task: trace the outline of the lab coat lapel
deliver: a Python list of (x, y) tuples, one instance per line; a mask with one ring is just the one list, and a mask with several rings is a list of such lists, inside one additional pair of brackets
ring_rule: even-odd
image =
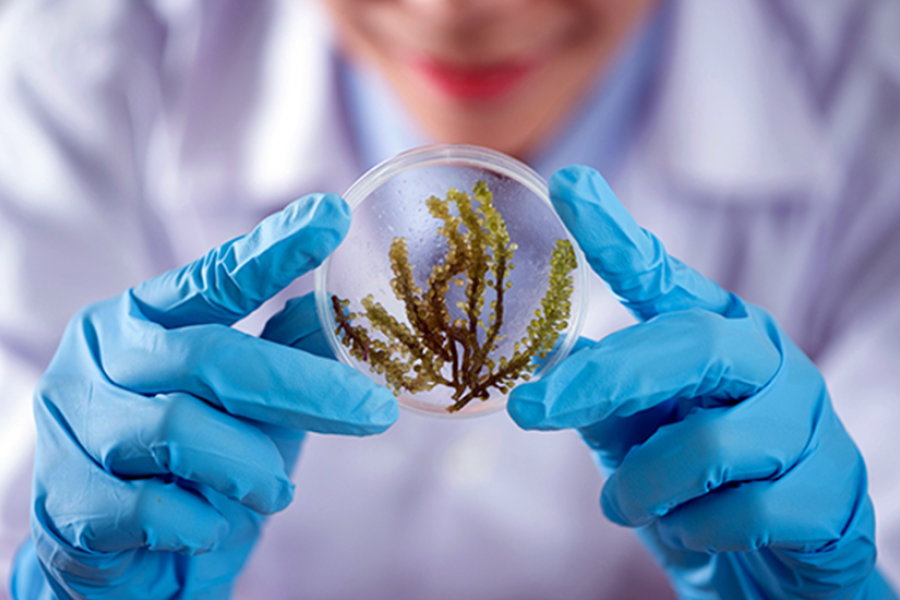
[(651, 116), (641, 149), (638, 153), (647, 168), (661, 178), (671, 197), (684, 201), (747, 204), (819, 203), (832, 201), (838, 184), (836, 162), (803, 80), (785, 57), (786, 40), (772, 32), (772, 20), (779, 16), (754, 0), (734, 0), (726, 3), (701, 0), (675, 0), (677, 4), (670, 33), (669, 49), (662, 65), (656, 107)]

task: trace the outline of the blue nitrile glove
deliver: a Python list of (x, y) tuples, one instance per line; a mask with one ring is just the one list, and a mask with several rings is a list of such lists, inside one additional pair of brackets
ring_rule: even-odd
[(667, 254), (658, 239), (636, 225), (598, 173), (585, 167), (570, 167), (555, 174), (550, 183), (552, 202), (596, 272), (641, 322), (594, 343), (582, 341), (580, 349), (538, 381), (517, 387), (510, 395), (508, 410), (520, 427), (541, 430), (578, 428), (608, 475), (600, 501), (607, 518), (620, 525), (637, 528), (683, 598), (894, 598), (874, 567), (876, 555), (873, 506), (867, 494), (866, 469), (861, 455), (834, 412), (822, 375), (766, 311), (744, 302)]
[(264, 516), (286, 508), (294, 490), (289, 478), (305, 431), (366, 436), (382, 432), (396, 420), (399, 410), (392, 394), (365, 376), (334, 361), (229, 328), (303, 273), (315, 267), (338, 245), (349, 227), (348, 205), (335, 195), (310, 195), (262, 222), (253, 232), (217, 248), (195, 263), (155, 278), (115, 298), (89, 306), (73, 318), (35, 395), (37, 433), (32, 514), (32, 544), (19, 553), (13, 585), (16, 598), (51, 597), (68, 598), (226, 598), (257, 538)]

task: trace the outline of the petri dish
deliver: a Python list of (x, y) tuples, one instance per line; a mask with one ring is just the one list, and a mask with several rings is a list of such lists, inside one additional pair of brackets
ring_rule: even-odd
[[(498, 292), (492, 279), (485, 284), (479, 325), (474, 326), (478, 342), (468, 351), (475, 356), (478, 347), (487, 347), (489, 361), (468, 361), (469, 381), (490, 382), (504, 360), (512, 362), (518, 347), (520, 361), (529, 327), (542, 312), (542, 300), (550, 288), (551, 259), (561, 240), (568, 240), (577, 265), (566, 275), (571, 288), (569, 316), (556, 322), (557, 338), (543, 359), (533, 357), (531, 370), (501, 386), (480, 389), (481, 398), (466, 400), (458, 385), (440, 384), (413, 392), (393, 386), (401, 407), (432, 416), (455, 418), (489, 414), (505, 407), (509, 388), (528, 379), (534, 381), (568, 355), (580, 333), (587, 307), (588, 268), (584, 257), (550, 203), (547, 183), (527, 165), (505, 154), (477, 146), (442, 144), (413, 149), (391, 158), (368, 171), (349, 188), (344, 196), (352, 211), (352, 224), (344, 241), (315, 272), (316, 309), (328, 342), (338, 360), (368, 375), (379, 384), (388, 384), (387, 378), (370, 364), (378, 341), (391, 341), (367, 319), (362, 299), (378, 304), (418, 340), (440, 345), (430, 333), (424, 336), (410, 321), (409, 301), (400, 300), (391, 283), (398, 275), (390, 257), (391, 247), (400, 237), (404, 240), (410, 273), (422, 296), (429, 290), (428, 281), (437, 265), (447, 265), (450, 243), (438, 230), (444, 223), (431, 214), (425, 200), (433, 196), (445, 200), (450, 189), (465, 192), (475, 199), (474, 187), (482, 181), (491, 193), (493, 207), (503, 216), (515, 267), (505, 272), (501, 324), (493, 345), (486, 344)], [(467, 329), (476, 320), (466, 295), (472, 280), (465, 272), (442, 294), (449, 321)], [(446, 333), (442, 352), (450, 359), (429, 366), (447, 382), (458, 384), (463, 371), (465, 348)], [(347, 329), (341, 329), (336, 309), (341, 308), (342, 321), (366, 328), (369, 339), (356, 358), (345, 343)], [(406, 365), (415, 364), (406, 375), (413, 378), (422, 362), (406, 355)], [(451, 214), (458, 215), (458, 210), (450, 203)], [(469, 230), (462, 224), (458, 230), (464, 234)]]

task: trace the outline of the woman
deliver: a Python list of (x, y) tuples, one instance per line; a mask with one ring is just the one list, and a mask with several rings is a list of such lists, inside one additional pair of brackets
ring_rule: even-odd
[[(166, 597), (174, 594), (251, 597), (664, 597), (676, 593), (728, 597), (893, 596), (883, 578), (900, 575), (892, 426), (900, 421), (892, 363), (898, 326), (898, 189), (890, 162), (898, 146), (895, 43), (887, 26), (897, 10), (886, 2), (807, 8), (798, 3), (604, 2), (326, 1), (327, 22), (313, 5), (284, 2), (184, 2), (12, 5), (5, 17), (0, 201), (4, 244), (2, 328), (4, 411), (15, 416), (72, 321), (38, 390), (32, 536), (15, 557), (12, 587), (17, 597)], [(603, 341), (578, 353), (554, 376), (562, 395), (545, 386), (522, 386), (510, 400), (510, 413), (457, 424), (396, 415), (391, 399), (322, 357), (307, 299), (292, 303), (269, 322), (281, 301), (310, 289), (304, 278), (240, 325), (292, 350), (223, 330), (326, 255), (345, 231), (347, 215), (338, 198), (313, 192), (341, 192), (367, 167), (405, 148), (434, 140), (483, 144), (522, 157), (547, 177), (573, 162), (603, 171), (632, 215), (684, 261), (737, 296), (670, 260), (636, 227), (595, 173), (569, 168), (553, 178), (554, 203), (599, 272), (644, 324), (621, 331), (634, 320), (595, 284), (586, 337)], [(289, 351), (305, 376), (284, 372), (283, 393), (249, 394), (272, 355)], [(865, 457), (878, 524), (879, 571), (864, 465), (838, 420), (818, 375), (786, 337), (817, 361), (837, 409)], [(740, 385), (690, 386), (679, 377), (706, 364), (744, 375)], [(302, 196), (260, 229), (179, 272), (137, 285), (200, 256)], [(619, 524), (638, 528), (660, 571), (629, 530), (612, 525), (595, 506), (601, 487), (590, 454), (607, 470), (602, 513)], [(8, 555), (25, 538), (23, 509), (9, 508)], [(367, 434), (388, 431), (365, 440), (311, 435), (293, 471), (303, 431)], [(6, 505), (21, 508), (26, 486), (8, 476)], [(578, 428), (588, 445), (570, 433), (538, 437), (515, 425), (533, 429)], [(221, 377), (203, 385), (185, 374), (184, 364)], [(294, 492), (294, 502), (257, 536), (264, 515), (284, 509)], [(624, 401), (602, 385), (611, 381), (633, 391)], [(701, 357), (669, 374), (672, 356)], [(240, 369), (226, 367), (229, 348), (239, 348)], [(11, 416), (4, 425), (4, 440), (23, 427)], [(8, 444), (20, 456), (30, 447), (28, 437)], [(798, 386), (784, 384), (786, 372), (803, 374)]]

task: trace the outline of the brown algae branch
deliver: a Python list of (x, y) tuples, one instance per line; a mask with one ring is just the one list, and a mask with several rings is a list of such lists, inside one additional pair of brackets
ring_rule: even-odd
[[(349, 301), (331, 296), (337, 325), (335, 332), (353, 357), (369, 364), (374, 372), (384, 375), (386, 383), (396, 394), (422, 392), (443, 384), (453, 390), (448, 412), (457, 412), (474, 399), (487, 400), (493, 388), (508, 394), (518, 379), (528, 380), (537, 367), (536, 357), (544, 360), (568, 325), (577, 261), (569, 240), (558, 240), (552, 252), (548, 288), (523, 337), (514, 344), (512, 357), (491, 358), (503, 339), (504, 299), (512, 284), (508, 279), (517, 246), (512, 243), (502, 216), (493, 203), (493, 197), (485, 182), (479, 180), (471, 194), (451, 189), (443, 199), (433, 196), (425, 202), (431, 216), (440, 222), (437, 232), (447, 241), (448, 249), (444, 257), (433, 269), (423, 290), (415, 284), (405, 238), (393, 238), (389, 253), (392, 272), (391, 288), (396, 298), (403, 303), (408, 325), (398, 320), (370, 295), (360, 301), (364, 310), (361, 314), (349, 312)], [(465, 287), (465, 300), (456, 304), (464, 316), (452, 320), (446, 297), (451, 285)], [(487, 289), (494, 291), (486, 324), (482, 318)], [(380, 336), (374, 338), (367, 328), (354, 322), (364, 318)], [(443, 368), (449, 364), (449, 379)]]

